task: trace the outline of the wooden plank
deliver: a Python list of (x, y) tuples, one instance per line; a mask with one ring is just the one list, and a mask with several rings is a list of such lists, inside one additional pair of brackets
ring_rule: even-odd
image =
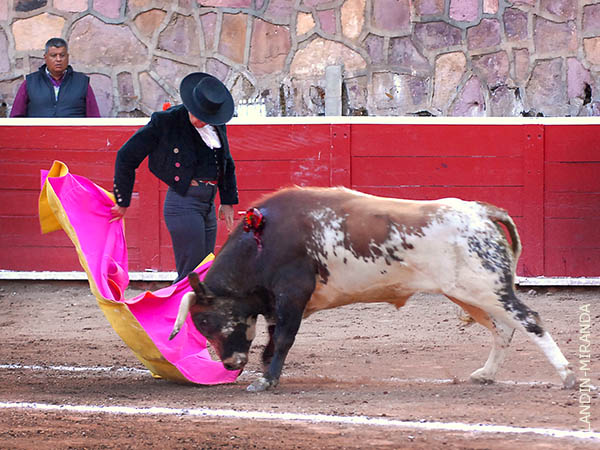
[(3, 218), (0, 223), (2, 227), (2, 233), (0, 233), (0, 252), (3, 256), (0, 259), (0, 268), (7, 269), (5, 265), (5, 257), (9, 256), (12, 252), (11, 248), (18, 247), (26, 247), (30, 248), (37, 247), (42, 248), (47, 247), (72, 245), (64, 232), (60, 231), (42, 235), (39, 220), (37, 216), (33, 217), (9, 218), (11, 217)]
[(570, 248), (549, 248), (546, 250), (548, 259), (557, 262), (546, 269), (545, 276), (554, 277), (552, 276), (581, 277), (600, 277), (600, 248), (595, 248), (580, 248), (576, 249)]
[(92, 126), (41, 126), (19, 127), (2, 126), (2, 138), (0, 142), (0, 149), (27, 149), (65, 150), (86, 148), (92, 150), (108, 149), (117, 150), (140, 126), (104, 126), (100, 127)]
[(483, 158), (461, 157), (429, 157), (425, 158), (411, 157), (352, 157), (352, 179), (353, 185), (358, 187), (377, 186), (488, 186), (521, 186), (523, 182), (523, 169), (521, 159), (517, 158)]
[(522, 150), (513, 143), (523, 141), (527, 134), (525, 127), (517, 125), (401, 125), (359, 124), (352, 127), (352, 156), (398, 156), (402, 155), (419, 156), (520, 156)]
[[(21, 217), (35, 217), (37, 221), (38, 213), (38, 207), (39, 189), (33, 190), (7, 189), (2, 189), (2, 200), (0, 203), (0, 221), (5, 220), (14, 220)], [(1, 228), (4, 232), (4, 227)]]
[(600, 162), (546, 162), (545, 175), (545, 183), (547, 192), (567, 192), (596, 193), (600, 192)]
[[(3, 166), (7, 164), (12, 165), (16, 164), (31, 165), (35, 164), (40, 169), (45, 168), (49, 169), (55, 160), (61, 161), (67, 164), (70, 170), (73, 164), (89, 167), (95, 162), (105, 166), (113, 166), (116, 155), (116, 150), (110, 150), (73, 149), (69, 150), (63, 149), (42, 149), (32, 148), (30, 149), (7, 150), (0, 154), (0, 162)], [(89, 176), (80, 173), (76, 175)]]
[(598, 174), (600, 167), (600, 150), (596, 136), (600, 128), (596, 126), (546, 126), (545, 203), (545, 232), (544, 237), (546, 257), (544, 274), (548, 276), (597, 276), (600, 271), (600, 212), (600, 178)]
[(5, 270), (50, 271), (63, 271), (82, 270), (78, 260), (76, 252), (71, 244), (69, 247), (55, 247), (47, 249), (44, 253), (44, 259), (41, 259), (37, 248), (13, 246), (10, 254), (3, 256), (2, 261), (1, 268)]
[[(40, 185), (40, 169), (49, 170), (55, 158), (51, 158), (46, 160), (38, 160), (34, 159), (16, 162), (0, 161), (0, 189), (37, 189)], [(79, 162), (79, 153), (71, 155), (63, 160), (69, 168), (70, 173), (88, 178), (95, 183), (105, 188), (112, 187), (113, 167), (114, 161), (108, 162), (102, 162), (102, 155), (96, 155), (96, 162), (91, 161), (88, 163)], [(74, 161), (73, 165), (67, 161)]]
[(160, 271), (175, 272), (176, 270), (176, 266), (170, 238), (166, 240), (161, 242), (159, 250), (159, 256), (161, 263), (161, 267)]
[[(43, 245), (37, 245), (36, 242), (32, 242), (27, 245), (19, 245), (19, 243), (11, 242), (9, 252), (4, 252), (5, 242), (0, 238), (0, 248), (3, 253), (0, 265), (0, 269), (7, 270), (48, 271), (78, 271), (82, 270), (75, 247), (64, 233), (60, 232), (43, 235), (48, 240), (43, 241)], [(136, 270), (131, 267), (139, 266), (139, 252), (137, 248), (128, 247), (130, 270)], [(49, 243), (54, 240), (54, 244)]]
[(158, 226), (158, 246), (155, 250), (158, 252), (160, 264), (159, 271), (175, 271), (175, 263), (171, 240), (170, 235), (166, 226), (163, 213), (162, 206), (164, 203), (164, 195), (166, 194), (161, 192), (161, 202), (160, 200), (161, 209), (160, 220)]
[(139, 196), (135, 197), (139, 203), (139, 207), (143, 220), (138, 221), (139, 228), (136, 231), (126, 228), (126, 235), (129, 242), (129, 237), (134, 233), (138, 236), (143, 238), (139, 244), (140, 260), (141, 265), (137, 270), (144, 270), (148, 269), (157, 270), (161, 270), (162, 264), (160, 257), (159, 247), (160, 243), (159, 236), (160, 221), (163, 216), (162, 210), (164, 205), (160, 202), (159, 186), (162, 182), (151, 173), (147, 168), (147, 158), (137, 170), (136, 179), (138, 183)]
[(277, 189), (281, 187), (294, 185), (307, 186), (329, 186), (329, 165), (327, 161), (307, 159), (309, 160), (251, 161), (246, 161), (236, 162), (236, 170), (238, 185), (241, 188), (253, 190)]
[(239, 191), (239, 198), (240, 202), (238, 206), (237, 204), (235, 207), (236, 214), (238, 212), (246, 211), (250, 207), (255, 206), (257, 202), (263, 198), (267, 194), (274, 192), (274, 190), (251, 190), (245, 189)]
[(371, 194), (386, 197), (411, 199), (420, 200), (433, 200), (448, 197), (454, 197), (466, 200), (480, 201), (489, 203), (505, 209), (513, 216), (523, 216), (522, 191), (522, 187), (516, 186), (503, 186), (492, 189), (488, 187), (472, 187), (454, 186), (434, 187), (425, 186), (409, 187), (392, 187), (380, 186), (362, 188), (359, 190)]
[[(547, 249), (554, 248), (582, 249), (595, 248), (600, 248), (600, 216), (593, 218), (573, 218), (569, 219), (563, 218), (558, 219), (550, 218), (546, 220), (546, 227), (545, 240)], [(600, 259), (596, 263), (600, 265)]]
[(600, 217), (600, 192), (592, 193), (564, 192), (546, 192), (545, 197), (545, 216), (547, 219), (552, 218), (585, 218)]
[(525, 276), (540, 276), (544, 274), (545, 264), (544, 241), (540, 237), (544, 235), (544, 128), (540, 124), (522, 127), (527, 133), (521, 142), (516, 142), (512, 145), (518, 146), (523, 152), (522, 162), (523, 166), (523, 194), (522, 198), (524, 215), (523, 223), (520, 229), (523, 250), (521, 258), (522, 262), (522, 271), (518, 275)]
[(545, 125), (546, 143), (546, 161), (551, 162), (570, 162), (579, 161), (596, 162), (600, 161), (600, 143), (598, 139), (600, 135), (600, 125), (585, 124), (587, 125)]
[(233, 125), (228, 127), (228, 138), (232, 154), (235, 161), (257, 161), (287, 159), (329, 159), (330, 145), (330, 125)]
[(330, 171), (330, 177), (329, 186), (341, 186), (350, 187), (352, 183), (351, 178), (351, 125), (331, 125), (331, 148)]

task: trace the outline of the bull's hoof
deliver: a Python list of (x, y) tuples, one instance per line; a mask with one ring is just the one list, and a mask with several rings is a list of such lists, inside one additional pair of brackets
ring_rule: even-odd
[(246, 390), (249, 392), (261, 392), (269, 389), (276, 386), (277, 382), (273, 380), (270, 381), (263, 377), (261, 377), (248, 386)]
[(490, 376), (483, 371), (483, 369), (478, 369), (470, 375), (470, 378), (469, 378), (472, 383), (488, 385), (488, 384), (492, 384), (495, 382), (494, 378)]
[(578, 386), (578, 381), (575, 375), (572, 371), (569, 371), (569, 372), (566, 376), (563, 381), (563, 388), (566, 389), (576, 389)]

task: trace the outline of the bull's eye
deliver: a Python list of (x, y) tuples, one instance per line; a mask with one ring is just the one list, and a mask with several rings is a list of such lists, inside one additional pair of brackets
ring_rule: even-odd
[(198, 315), (193, 318), (194, 322), (196, 326), (199, 330), (205, 337), (209, 337), (213, 335), (215, 330), (211, 320), (207, 317), (203, 317)]

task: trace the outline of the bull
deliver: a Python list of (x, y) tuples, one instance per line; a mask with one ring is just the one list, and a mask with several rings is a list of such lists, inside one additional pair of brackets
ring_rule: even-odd
[(188, 275), (193, 290), (183, 297), (170, 339), (175, 337), (190, 312), (196, 328), (208, 339), (226, 368), (232, 370), (244, 369), (255, 333), (258, 315), (263, 315), (267, 323), (269, 340), (262, 354), (264, 373), (247, 387), (247, 391), (263, 391), (277, 386), (286, 357), (293, 344), (302, 319), (317, 311), (360, 302), (388, 302), (399, 308), (416, 292), (441, 293), (465, 310), (474, 320), (490, 330), (492, 337), (492, 348), (485, 365), (469, 375), (472, 381), (482, 383), (493, 382), (516, 329), (524, 331), (539, 347), (556, 370), (566, 388), (576, 386), (576, 378), (568, 362), (544, 326), (538, 314), (519, 300), (514, 289), (516, 264), (522, 249), (516, 226), (506, 211), (489, 204), (449, 198), (431, 201), (416, 201), (378, 197), (343, 188), (304, 188), (295, 187), (281, 190), (264, 198), (232, 233), (211, 266), (202, 283), (194, 272)]

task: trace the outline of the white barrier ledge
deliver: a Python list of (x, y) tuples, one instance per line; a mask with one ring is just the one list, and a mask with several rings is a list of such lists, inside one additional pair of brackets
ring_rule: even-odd
[[(28, 280), (41, 281), (45, 280), (56, 281), (88, 281), (86, 272), (79, 272), (75, 271), (69, 272), (43, 271), (16, 271), (0, 270), (0, 280)], [(169, 282), (174, 281), (177, 275), (176, 272), (162, 272), (149, 271), (145, 272), (129, 272), (130, 281), (164, 281)]]
[(600, 277), (517, 277), (517, 284), (521, 286), (569, 286), (573, 287), (580, 286), (600, 286)]
[[(87, 276), (85, 272), (79, 272), (75, 271), (69, 272), (43, 271), (18, 271), (0, 270), (0, 280), (28, 280), (41, 281), (45, 280), (56, 281), (72, 281), (87, 280)], [(520, 286), (565, 286), (569, 287), (586, 286), (600, 286), (600, 277), (517, 277), (516, 284)], [(129, 272), (130, 281), (146, 281), (169, 282), (173, 281), (176, 277), (176, 272), (167, 272), (146, 271), (142, 272)]]
[[(227, 125), (288, 125), (329, 124), (334, 125), (357, 124), (398, 125), (600, 125), (600, 117), (596, 116), (590, 117), (426, 117), (404, 116), (296, 116), (294, 117), (260, 117), (256, 118), (242, 117), (234, 117)], [(0, 118), (0, 126), (117, 126), (142, 126), (149, 122), (149, 117), (141, 118)]]

